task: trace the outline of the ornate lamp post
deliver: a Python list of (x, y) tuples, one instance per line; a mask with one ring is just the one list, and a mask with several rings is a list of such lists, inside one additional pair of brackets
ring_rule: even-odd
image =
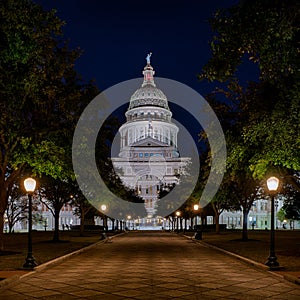
[(28, 251), (26, 260), (23, 266), (23, 268), (29, 269), (33, 269), (37, 264), (32, 254), (32, 195), (35, 189), (36, 185), (36, 181), (32, 178), (28, 178), (24, 180), (24, 185), (25, 189), (28, 194), (29, 203), (28, 208)]
[(269, 269), (276, 269), (279, 267), (279, 263), (277, 262), (277, 258), (275, 254), (275, 240), (274, 221), (274, 197), (278, 188), (279, 184), (279, 179), (275, 177), (270, 177), (267, 181), (267, 185), (270, 193), (271, 199), (271, 225), (270, 244), (270, 253), (267, 261), (265, 264), (271, 268)]
[(176, 211), (177, 222), (175, 223), (177, 223), (176, 226), (176, 231), (179, 232), (179, 218), (181, 213), (179, 212), (181, 211)]
[(196, 203), (193, 207), (193, 208), (195, 212), (195, 229), (197, 232), (197, 212), (199, 208), (199, 205), (197, 204)]
[[(198, 240), (202, 240), (202, 230), (198, 230), (197, 225), (197, 216), (196, 214), (195, 220), (195, 230), (196, 228), (195, 232), (196, 231), (194, 235), (194, 238)], [(197, 204), (195, 204), (194, 207), (193, 206), (195, 212), (197, 213), (197, 212), (199, 209), (199, 205)]]
[(131, 215), (129, 215), (127, 216), (128, 222), (128, 228), (130, 231), (131, 221)]
[(105, 213), (107, 209), (107, 206), (104, 204), (102, 204), (100, 208), (102, 209), (100, 210), (104, 213), (103, 220), (103, 226), (106, 233), (108, 231), (107, 216), (106, 217)]

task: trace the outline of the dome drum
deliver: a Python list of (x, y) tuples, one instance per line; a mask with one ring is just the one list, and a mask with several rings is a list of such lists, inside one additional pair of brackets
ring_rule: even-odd
[(132, 109), (127, 111), (125, 115), (127, 119), (128, 122), (132, 121), (153, 120), (158, 120), (162, 121), (171, 122), (172, 113), (168, 110), (163, 108), (150, 106), (143, 106), (145, 107), (140, 107)]

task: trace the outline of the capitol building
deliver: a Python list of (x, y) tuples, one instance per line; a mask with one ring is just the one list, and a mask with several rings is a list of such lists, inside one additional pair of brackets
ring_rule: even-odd
[[(178, 208), (175, 200), (173, 209), (164, 214), (160, 208), (165, 198), (159, 199), (161, 190), (169, 191), (172, 186), (179, 185), (190, 162), (190, 157), (181, 157), (178, 147), (178, 138), (179, 128), (173, 121), (167, 98), (163, 91), (157, 87), (154, 78), (155, 72), (150, 62), (151, 53), (147, 55), (147, 62), (142, 73), (141, 85), (130, 97), (127, 111), (125, 112), (126, 122), (119, 128), (120, 144), (115, 155), (112, 159), (113, 165), (123, 184), (136, 192), (144, 202), (145, 215), (129, 220), (125, 220), (129, 229), (152, 229), (171, 228), (170, 220), (164, 218)], [(248, 229), (263, 229), (270, 228), (271, 220), (271, 213), (270, 202), (266, 199), (257, 199), (253, 204), (249, 212), (248, 221)], [(80, 219), (75, 213), (76, 209), (69, 203), (65, 203), (60, 212), (59, 229), (67, 229), (80, 224)], [(44, 204), (40, 203), (36, 210), (41, 221), (34, 224), (33, 228), (39, 230), (54, 230), (54, 219), (52, 213)], [(226, 225), (227, 229), (234, 228), (242, 228), (243, 216), (242, 211), (223, 211), (219, 217), (219, 223)], [(279, 221), (276, 216), (275, 221), (276, 229), (288, 228), (289, 220)], [(16, 223), (14, 227), (16, 231), (27, 230), (26, 219)], [(275, 202), (275, 214), (279, 211), (284, 203), (284, 197), (278, 197)], [(104, 225), (104, 220), (98, 216), (94, 216), (94, 225)], [(215, 224), (214, 216), (208, 215), (205, 219), (205, 224)], [(7, 215), (5, 215), (4, 231), (8, 231)], [(108, 228), (112, 230), (113, 222), (108, 218)], [(184, 224), (188, 227), (193, 224), (190, 219)], [(300, 228), (300, 222), (295, 222), (294, 228)], [(202, 221), (198, 217), (197, 225)]]
[(147, 216), (139, 221), (140, 227), (147, 226), (155, 226), (161, 216), (157, 215), (157, 209), (159, 205), (159, 193), (162, 188), (171, 186), (179, 183), (180, 178), (190, 158), (181, 158), (178, 146), (177, 139), (179, 128), (172, 121), (172, 113), (169, 107), (167, 98), (163, 92), (156, 86), (154, 79), (155, 72), (150, 63), (151, 52), (147, 57), (147, 63), (142, 73), (144, 77), (141, 87), (134, 92), (130, 99), (128, 109), (125, 114), (126, 118), (126, 123), (121, 126), (119, 130), (120, 136), (120, 149), (118, 157), (111, 158), (115, 169), (120, 171), (118, 173), (124, 185), (136, 191), (139, 196), (144, 200), (145, 208)]

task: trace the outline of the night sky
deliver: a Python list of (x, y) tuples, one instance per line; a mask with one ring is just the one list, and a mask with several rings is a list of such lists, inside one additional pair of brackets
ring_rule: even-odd
[[(213, 34), (209, 24), (209, 20), (219, 8), (227, 8), (237, 4), (238, 0), (223, 1), (219, 0), (202, 1), (198, 0), (180, 1), (160, 0), (144, 1), (138, 0), (125, 1), (75, 0), (71, 1), (53, 0), (35, 0), (36, 3), (41, 4), (45, 10), (56, 9), (59, 17), (66, 22), (64, 29), (65, 38), (69, 39), (71, 48), (80, 47), (84, 52), (77, 62), (75, 68), (85, 81), (94, 80), (100, 92), (118, 83), (135, 78), (143, 78), (142, 71), (146, 63), (146, 55), (152, 51), (151, 64), (154, 68), (157, 77), (162, 77), (178, 81), (187, 85), (203, 96), (214, 90), (216, 83), (201, 82), (196, 78), (210, 58), (210, 44)], [(201, 126), (192, 116), (181, 108), (168, 101), (174, 118), (184, 125), (193, 137), (195, 142), (198, 143)], [(249, 80), (257, 78), (258, 70), (246, 62), (239, 72), (240, 83), (244, 84)], [(121, 124), (125, 121), (124, 114), (127, 108), (125, 105), (117, 114)]]
[[(199, 82), (196, 76), (210, 57), (209, 43), (213, 34), (210, 28), (208, 21), (217, 9), (229, 7), (239, 2), (237, 0), (223, 1), (216, 0), (204, 1), (195, 0), (187, 1), (154, 0), (150, 1), (108, 1), (90, 0), (86, 1), (80, 0), (67, 1), (55, 0), (35, 0), (47, 10), (55, 8), (59, 17), (67, 23), (64, 29), (65, 37), (70, 39), (71, 47), (80, 47), (84, 52), (82, 56), (77, 62), (76, 68), (86, 81), (95, 79), (98, 87), (102, 91), (113, 85), (126, 80), (143, 76), (141, 72), (146, 63), (145, 57), (149, 51), (153, 53), (151, 63), (156, 72), (156, 76), (163, 77), (179, 81), (188, 85), (204, 96), (214, 87), (206, 82)], [(246, 67), (241, 72), (241, 77), (244, 81), (256, 75)]]

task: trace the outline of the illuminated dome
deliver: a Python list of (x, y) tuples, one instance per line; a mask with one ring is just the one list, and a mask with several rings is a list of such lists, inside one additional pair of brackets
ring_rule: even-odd
[(125, 114), (126, 118), (126, 123), (121, 126), (119, 130), (121, 137), (120, 157), (128, 157), (130, 154), (131, 148), (135, 146), (137, 142), (139, 143), (149, 138), (154, 140), (161, 146), (163, 143), (166, 147), (171, 146), (176, 150), (177, 146), (177, 136), (179, 129), (172, 121), (172, 113), (169, 108), (167, 98), (163, 92), (155, 86), (154, 77), (155, 72), (150, 63), (151, 53), (147, 55), (147, 63), (143, 71), (144, 79), (142, 85), (133, 94), (130, 99), (129, 107)]
[(150, 64), (150, 57), (143, 71), (144, 79), (142, 86), (138, 89), (135, 92), (131, 97), (129, 106), (128, 110), (138, 107), (147, 106), (152, 106), (161, 107), (169, 110), (168, 103), (167, 99), (163, 92), (158, 88), (156, 86), (154, 82), (154, 76), (155, 72)]

